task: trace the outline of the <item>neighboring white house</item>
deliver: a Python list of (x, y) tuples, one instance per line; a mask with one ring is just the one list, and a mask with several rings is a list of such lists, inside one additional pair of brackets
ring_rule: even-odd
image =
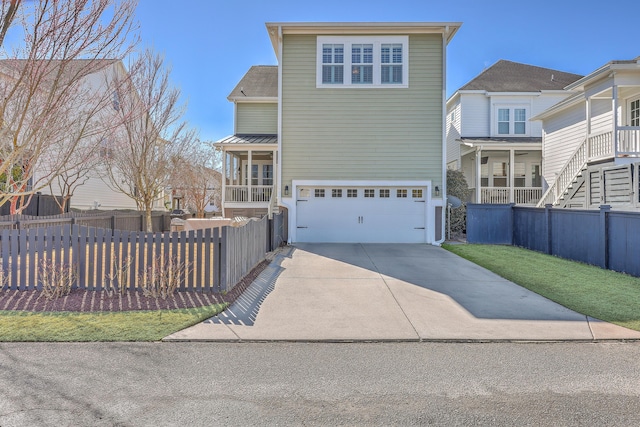
[(597, 208), (605, 203), (619, 209), (640, 209), (639, 167), (640, 151), (640, 57), (629, 60), (614, 60), (567, 86), (568, 98), (532, 118), (540, 122), (543, 130), (543, 176), (550, 187), (538, 205), (551, 204), (562, 207)]
[[(109, 186), (107, 177), (100, 173), (100, 169), (103, 165), (105, 156), (109, 156), (112, 142), (109, 137), (93, 135), (86, 137), (86, 141), (98, 142), (102, 145), (99, 150), (88, 153), (87, 145), (80, 141), (75, 152), (63, 154), (69, 156), (68, 164), (83, 164), (78, 168), (73, 168), (53, 178), (50, 186), (41, 186), (49, 180), (53, 173), (47, 162), (58, 154), (53, 152), (41, 154), (34, 172), (32, 181), (39, 191), (45, 194), (60, 195), (65, 178), (76, 179), (73, 175), (79, 170), (84, 171), (87, 164), (91, 165), (86, 174), (83, 172), (76, 182), (81, 183), (72, 193), (70, 208), (83, 210), (96, 209), (104, 210), (121, 209), (137, 209), (135, 201), (124, 194), (114, 190)], [(88, 113), (94, 108), (83, 101), (77, 106), (66, 106), (70, 112), (77, 111), (81, 114), (92, 114), (93, 120), (86, 123), (91, 126), (92, 121), (102, 121), (109, 123), (109, 118), (119, 107), (119, 101), (115, 92), (110, 93), (109, 82), (113, 75), (122, 75), (127, 73), (122, 61), (114, 59), (92, 61), (94, 68), (88, 73), (85, 60), (75, 60), (66, 65), (66, 73), (86, 74), (80, 81), (80, 90), (89, 101), (102, 106), (98, 113)], [(9, 70), (21, 61), (8, 60), (0, 62), (0, 76), (6, 76), (10, 73), (2, 73), (2, 69)], [(164, 209), (164, 195), (157, 200), (155, 208)], [(60, 164), (60, 160), (56, 159), (53, 163)], [(55, 151), (55, 146), (49, 149)], [(59, 170), (57, 165), (53, 170)]]
[(531, 122), (530, 118), (556, 104), (570, 95), (563, 88), (583, 76), (505, 60), (500, 60), (455, 92), (447, 101), (446, 129), (447, 133), (447, 168), (462, 170), (472, 191), (471, 201), (478, 203), (503, 203), (536, 204), (542, 195), (544, 183), (542, 179), (542, 128), (540, 122)]

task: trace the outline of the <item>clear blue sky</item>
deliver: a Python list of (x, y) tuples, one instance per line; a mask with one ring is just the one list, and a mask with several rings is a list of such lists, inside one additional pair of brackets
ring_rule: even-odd
[(233, 107), (226, 97), (251, 65), (276, 65), (276, 58), (265, 27), (265, 22), (321, 22), (453, 21), (464, 23), (449, 45), (447, 67), (447, 96), (451, 94), (500, 58), (585, 75), (613, 59), (630, 59), (640, 56), (640, 45), (638, 35), (639, 0), (614, 0), (605, 3), (586, 0), (534, 0), (522, 2), (511, 0), (327, 0), (317, 3), (297, 0), (139, 0), (138, 15), (143, 43), (165, 54), (165, 59), (173, 66), (172, 81), (180, 88), (189, 105), (186, 119), (199, 130), (202, 140), (213, 141), (233, 133)]

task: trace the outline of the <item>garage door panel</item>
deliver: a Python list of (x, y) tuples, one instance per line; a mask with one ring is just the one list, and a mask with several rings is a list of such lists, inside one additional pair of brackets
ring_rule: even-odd
[[(389, 197), (379, 197), (381, 188), (375, 188), (375, 197), (365, 197), (364, 188), (369, 189), (373, 187), (343, 187), (342, 197), (332, 197), (332, 187), (315, 187), (306, 189), (303, 193), (306, 197), (299, 197), (297, 204), (297, 242), (337, 242), (388, 243), (393, 242), (422, 243), (426, 241), (425, 228), (426, 203), (423, 199), (413, 198), (411, 188), (407, 189), (408, 197), (404, 198), (397, 197), (394, 188), (389, 191)], [(315, 197), (315, 188), (323, 188), (325, 197)], [(346, 197), (348, 189), (357, 189), (357, 197)], [(426, 188), (422, 188), (423, 194), (426, 194)], [(355, 194), (352, 190), (351, 195)]]

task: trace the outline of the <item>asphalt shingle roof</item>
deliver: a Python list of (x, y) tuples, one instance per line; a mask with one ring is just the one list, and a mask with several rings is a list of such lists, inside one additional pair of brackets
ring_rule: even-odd
[(458, 90), (485, 90), (489, 92), (534, 92), (544, 90), (560, 90), (584, 76), (551, 69), (539, 67), (505, 60), (501, 60), (485, 70), (475, 78)]
[(252, 97), (278, 97), (278, 66), (252, 66), (247, 72), (229, 95), (229, 98)]

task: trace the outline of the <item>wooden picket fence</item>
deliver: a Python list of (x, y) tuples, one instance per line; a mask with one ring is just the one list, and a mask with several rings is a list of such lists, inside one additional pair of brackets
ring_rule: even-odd
[(55, 272), (72, 269), (74, 278), (72, 288), (115, 291), (122, 289), (132, 291), (141, 290), (145, 284), (157, 280), (164, 274), (178, 274), (180, 291), (229, 292), (240, 279), (265, 258), (265, 249), (269, 247), (269, 239), (280, 242), (284, 239), (282, 235), (272, 236), (272, 223), (266, 217), (260, 220), (251, 221), (241, 228), (228, 227), (191, 231), (155, 233), (134, 232), (82, 226), (78, 224), (18, 230), (0, 230), (0, 289), (5, 288), (24, 290), (42, 289), (47, 267)]

